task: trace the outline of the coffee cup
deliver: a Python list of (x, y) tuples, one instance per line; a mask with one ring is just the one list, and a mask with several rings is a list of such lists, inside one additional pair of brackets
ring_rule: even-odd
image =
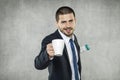
[(55, 53), (53, 54), (56, 56), (62, 56), (63, 54), (64, 42), (64, 40), (62, 39), (55, 39), (53, 40), (52, 41), (52, 45)]

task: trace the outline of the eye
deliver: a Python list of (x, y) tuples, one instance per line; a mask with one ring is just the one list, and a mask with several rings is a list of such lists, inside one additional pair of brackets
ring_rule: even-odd
[(72, 23), (73, 21), (74, 20), (70, 20), (68, 21)]
[(66, 23), (66, 21), (61, 21), (62, 24)]

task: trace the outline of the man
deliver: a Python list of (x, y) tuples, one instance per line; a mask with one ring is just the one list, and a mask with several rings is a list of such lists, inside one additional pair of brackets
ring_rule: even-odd
[[(57, 10), (56, 15), (56, 21), (57, 27), (58, 29), (53, 33), (47, 36), (43, 39), (41, 47), (42, 47), (40, 53), (35, 59), (35, 68), (40, 69), (40, 70), (44, 69), (48, 67), (49, 75), (49, 80), (81, 80), (81, 69), (80, 52), (80, 48), (76, 38), (75, 34), (73, 33), (75, 29), (76, 21), (75, 14), (72, 8), (66, 6), (62, 6), (64, 7), (61, 7)], [(63, 39), (65, 43), (64, 49), (63, 51), (63, 55), (58, 57), (59, 56), (54, 56), (54, 51), (53, 47), (51, 43), (53, 39)]]

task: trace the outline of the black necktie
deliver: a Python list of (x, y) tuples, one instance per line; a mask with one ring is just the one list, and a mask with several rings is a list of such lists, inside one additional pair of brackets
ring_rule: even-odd
[(75, 79), (75, 80), (79, 80), (78, 73), (78, 68), (76, 55), (74, 44), (73, 40), (71, 38), (70, 40), (70, 44), (72, 52), (73, 63), (74, 67)]

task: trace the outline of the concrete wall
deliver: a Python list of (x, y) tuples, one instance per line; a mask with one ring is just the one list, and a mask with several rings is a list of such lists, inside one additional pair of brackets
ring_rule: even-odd
[(48, 73), (47, 69), (43, 70), (36, 70), (34, 67), (34, 60), (35, 56), (37, 56), (40, 50), (41, 44), (41, 40), (47, 35), (55, 30), (56, 30), (54, 16), (57, 9), (61, 6), (66, 5), (70, 6), (75, 10), (77, 18), (77, 25), (76, 30), (75, 32), (78, 38), (78, 40), (81, 46), (87, 43), (90, 45), (91, 49), (89, 52), (85, 52), (81, 54), (82, 68), (82, 80), (120, 80), (120, 0), (0, 0), (0, 80), (47, 80)]

